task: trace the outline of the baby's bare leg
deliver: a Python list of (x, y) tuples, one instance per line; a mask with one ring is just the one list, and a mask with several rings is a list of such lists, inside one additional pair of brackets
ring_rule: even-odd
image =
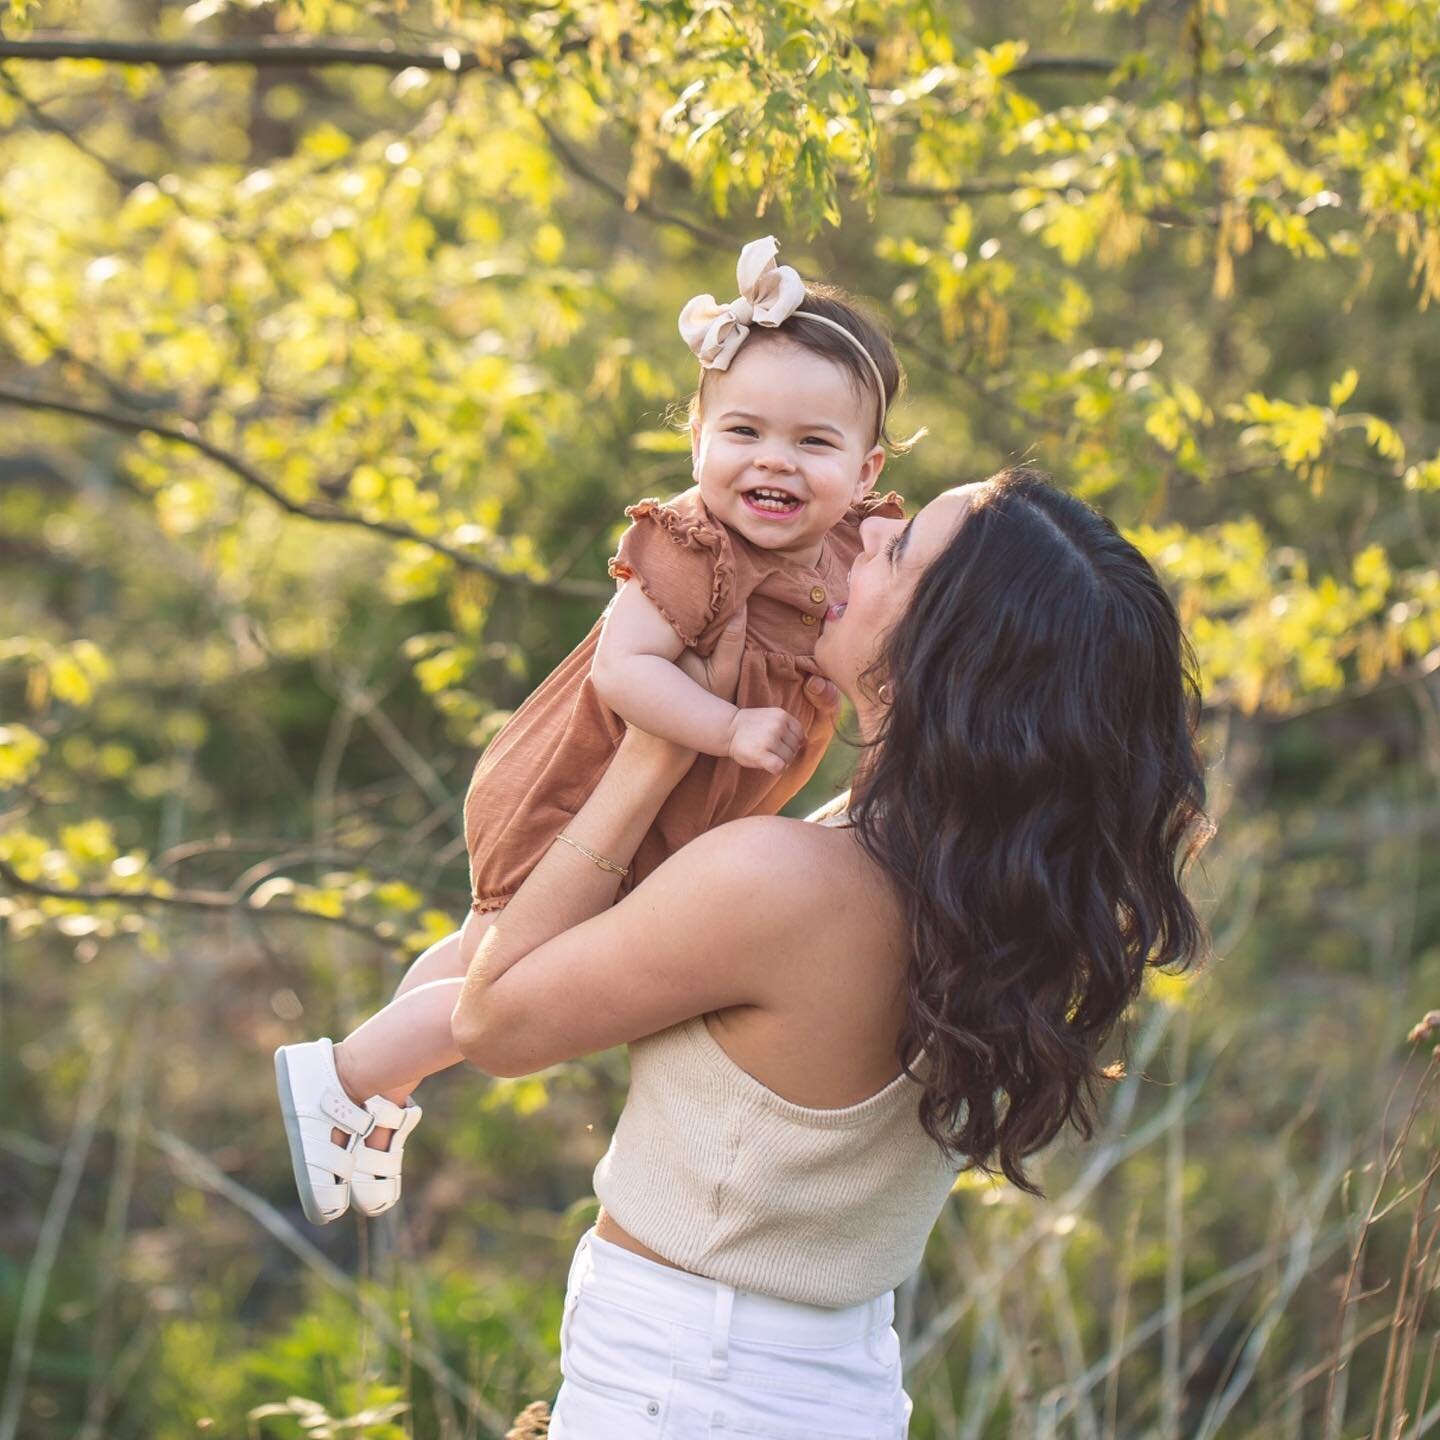
[(464, 930), (456, 930), (430, 946), (412, 962), (396, 988), (392, 1000), (420, 985), (436, 980), (463, 977), (466, 967), (461, 958), (461, 938)]
[[(435, 943), (417, 958), (402, 979), (391, 1002), (334, 1046), (335, 1067), (344, 1088), (358, 1104), (376, 1093), (403, 1105), (423, 1078), (458, 1063), (464, 1058), (452, 1042), (451, 1016), (459, 996), (467, 964), (492, 917), (471, 912), (462, 929)], [(377, 1126), (365, 1142), (373, 1148), (387, 1149), (392, 1131)]]
[(337, 1071), (347, 1091), (360, 1101), (377, 1093), (401, 1103), (417, 1080), (457, 1063), (463, 1058), (454, 1046), (449, 1022), (463, 979), (457, 977), (431, 981), (406, 991), (360, 1025), (335, 1047)]

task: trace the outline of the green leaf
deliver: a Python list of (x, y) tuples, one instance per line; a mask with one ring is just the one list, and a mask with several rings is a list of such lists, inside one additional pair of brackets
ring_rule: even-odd
[(0, 727), (0, 786), (13, 786), (28, 780), (37, 768), (48, 747), (44, 739), (24, 724), (14, 723)]
[(111, 826), (104, 819), (95, 818), (61, 828), (60, 843), (66, 854), (82, 865), (108, 864), (117, 857), (118, 851)]
[(1372, 544), (1356, 555), (1352, 564), (1352, 575), (1355, 585), (1364, 589), (1372, 589), (1382, 594), (1388, 590), (1391, 582), (1391, 571), (1383, 547)]

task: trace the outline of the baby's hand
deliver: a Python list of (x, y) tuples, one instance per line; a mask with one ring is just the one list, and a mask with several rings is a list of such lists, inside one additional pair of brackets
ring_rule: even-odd
[(798, 721), (784, 709), (769, 707), (738, 709), (731, 723), (728, 753), (731, 759), (748, 768), (758, 768), (778, 775), (798, 754), (804, 742), (804, 730)]

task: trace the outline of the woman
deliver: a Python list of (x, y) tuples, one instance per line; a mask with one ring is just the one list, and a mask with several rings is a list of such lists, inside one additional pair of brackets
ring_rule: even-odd
[[(815, 651), (820, 668), (853, 703), (866, 747), (847, 809), (819, 824), (765, 816), (729, 823), (688, 844), (616, 905), (618, 875), (692, 756), (632, 730), (601, 783), (481, 943), (453, 1016), (456, 1045), (482, 1071), (512, 1077), (629, 1041), (632, 1089), (610, 1149), (595, 1173), (602, 1214), (577, 1249), (566, 1298), (555, 1440), (734, 1435), (857, 1440), (904, 1437), (911, 1408), (901, 1382), (891, 1291), (915, 1266), (959, 1165), (993, 1168), (1034, 1194), (1021, 1162), (1070, 1124), (1090, 1136), (1101, 1046), (1139, 990), (1145, 963), (1184, 967), (1199, 955), (1202, 930), (1175, 877), (1205, 837), (1203, 769), (1194, 744), (1199, 688), (1174, 609), (1145, 559), (1099, 514), (1022, 468), (942, 494), (908, 522), (868, 519), (845, 609), (832, 611)], [(733, 643), (696, 671), (720, 694), (733, 684)]]

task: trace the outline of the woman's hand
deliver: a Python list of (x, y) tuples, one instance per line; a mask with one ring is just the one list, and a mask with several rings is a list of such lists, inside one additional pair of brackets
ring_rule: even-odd
[(737, 695), (747, 617), (746, 607), (742, 606), (727, 624), (709, 657), (703, 657), (687, 648), (675, 662), (687, 676), (719, 698), (733, 703)]
[(840, 696), (837, 686), (827, 678), (819, 674), (808, 677), (804, 688), (806, 695), (820, 712), (826, 715), (834, 723), (839, 710)]

